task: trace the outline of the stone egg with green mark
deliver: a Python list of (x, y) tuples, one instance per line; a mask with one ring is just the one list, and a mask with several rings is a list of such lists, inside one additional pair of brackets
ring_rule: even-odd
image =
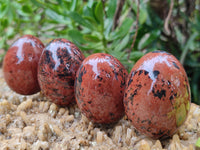
[(146, 135), (155, 139), (162, 138), (166, 138), (174, 134), (181, 125), (183, 124), (187, 117), (190, 107), (191, 99), (190, 88), (186, 72), (181, 64), (173, 55), (163, 51), (155, 51), (149, 53), (145, 55), (135, 64), (130, 73), (126, 83), (126, 87), (125, 91), (124, 100), (125, 112), (129, 119), (137, 130)]

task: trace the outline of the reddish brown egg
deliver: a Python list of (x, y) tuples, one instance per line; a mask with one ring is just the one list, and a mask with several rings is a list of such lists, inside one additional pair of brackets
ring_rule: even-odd
[(77, 72), (75, 83), (75, 91), (76, 101), (81, 111), (84, 115), (95, 123), (102, 123), (104, 124), (113, 123), (119, 120), (124, 114), (123, 98), (125, 86), (126, 78), (128, 74), (127, 71), (121, 63), (114, 57), (108, 54), (99, 53), (88, 56), (83, 62)]
[(181, 126), (185, 121), (189, 111), (191, 98), (190, 97), (190, 88), (185, 70), (178, 60), (172, 55), (166, 52), (162, 51), (155, 51), (147, 54), (140, 59), (135, 65), (132, 69), (127, 80), (124, 99), (125, 112), (128, 117), (132, 122), (136, 129), (150, 137), (155, 138), (165, 138), (170, 136), (176, 132), (177, 128)]
[(4, 57), (3, 66), (4, 77), (6, 82), (11, 89), (17, 93), (24, 95), (30, 95), (36, 93), (40, 91), (40, 88), (38, 83), (37, 76), (38, 62), (41, 54), (44, 47), (43, 43), (37, 38), (31, 35), (24, 35), (15, 41), (9, 49)]
[(39, 63), (38, 78), (41, 89), (44, 95), (48, 98), (55, 103), (59, 105), (65, 106), (71, 103), (75, 102), (74, 93), (74, 82), (76, 73), (78, 69), (85, 57), (75, 44), (65, 39), (55, 39), (50, 42), (45, 48), (41, 56)]

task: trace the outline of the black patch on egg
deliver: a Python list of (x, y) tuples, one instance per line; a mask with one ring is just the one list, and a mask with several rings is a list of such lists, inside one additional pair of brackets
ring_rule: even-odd
[(147, 122), (149, 126), (151, 124), (151, 120), (147, 119), (148, 120), (142, 120), (141, 123), (143, 123)]
[(149, 72), (145, 70), (144, 71), (144, 75), (147, 75)]
[(153, 72), (154, 78), (158, 78), (156, 77), (161, 73), (157, 70), (154, 70)]
[(98, 81), (102, 81), (104, 79), (98, 75), (97, 78), (100, 80)]
[(84, 65), (81, 65), (79, 74), (77, 79), (79, 83), (80, 82), (81, 83), (82, 82), (82, 78), (84, 74), (82, 70), (83, 66)]
[(65, 58), (71, 57), (69, 52), (68, 49), (64, 48), (60, 48), (60, 46), (57, 50), (57, 57), (60, 58), (67, 59)]
[(137, 73), (135, 72), (134, 74), (134, 70), (131, 74), (130, 78), (128, 82), (128, 86), (132, 83), (133, 79), (132, 80), (133, 76)]
[(136, 88), (132, 94), (131, 92), (129, 99), (132, 101), (135, 95), (137, 95), (137, 90)]
[(141, 83), (137, 84), (136, 85), (137, 88), (138, 86), (139, 90), (142, 86)]
[(174, 93), (174, 96), (177, 97), (177, 93)]
[(149, 132), (151, 132), (151, 127), (148, 127), (147, 130)]
[(132, 83), (133, 79), (131, 77), (130, 80), (128, 82), (128, 86)]
[(174, 108), (172, 101), (174, 99), (174, 95), (171, 95), (169, 98), (171, 104)]
[(162, 89), (159, 91), (158, 89), (155, 93), (155, 89), (153, 87), (152, 92), (154, 95), (154, 97), (158, 97), (160, 100), (163, 96), (166, 97), (166, 90)]
[(141, 75), (143, 72), (143, 70), (139, 70), (139, 74), (137, 75)]
[(120, 87), (123, 88), (124, 87), (126, 83), (125, 80), (121, 80)]
[(165, 86), (165, 82), (163, 78), (161, 81), (162, 81), (162, 87), (164, 87)]
[(180, 69), (178, 65), (174, 62), (173, 63), (174, 67), (178, 69)]
[(118, 74), (115, 70), (114, 73), (114, 75), (116, 79), (117, 81), (118, 79)]
[(50, 55), (51, 52), (46, 50), (44, 53), (45, 57), (46, 55), (45, 59), (45, 63), (47, 63), (47, 64), (51, 62), (50, 56), (51, 54)]
[(158, 133), (151, 133), (155, 136), (159, 136), (159, 137), (164, 135), (165, 131), (163, 131), (160, 129)]
[(74, 81), (75, 80), (71, 79), (69, 80), (68, 80), (66, 84), (71, 87), (74, 86)]
[(138, 124), (140, 122), (140, 118), (138, 116), (137, 121)]
[(46, 50), (44, 53), (43, 59), (44, 57), (44, 63), (48, 65), (49, 65), (49, 66), (52, 70), (55, 66), (55, 64), (54, 61), (50, 58), (52, 58), (52, 53), (50, 51)]
[(68, 63), (70, 60), (71, 62), (72, 57), (69, 55), (67, 58)]
[(60, 59), (60, 64), (64, 64), (64, 60), (62, 59)]
[(58, 74), (57, 75), (60, 79), (63, 78), (67, 77), (71, 77), (72, 76), (72, 72), (66, 71), (66, 67), (65, 69), (64, 67), (63, 72), (57, 71)]
[(172, 94), (169, 99), (170, 101), (174, 99), (174, 96)]
[(88, 104), (91, 104), (92, 102), (93, 101), (88, 101)]
[(127, 97), (127, 93), (126, 92), (124, 96)]
[(58, 89), (53, 88), (52, 91), (56, 92), (57, 94)]
[(140, 128), (146, 130), (146, 127), (145, 126), (141, 126)]
[(132, 94), (131, 92), (130, 95), (128, 98), (130, 100), (131, 100), (132, 103), (134, 96), (136, 96), (138, 94), (138, 90), (140, 90), (142, 86), (143, 85), (139, 84), (135, 86), (137, 86), (137, 87)]
[(114, 113), (110, 112), (109, 115), (112, 117), (114, 117)]

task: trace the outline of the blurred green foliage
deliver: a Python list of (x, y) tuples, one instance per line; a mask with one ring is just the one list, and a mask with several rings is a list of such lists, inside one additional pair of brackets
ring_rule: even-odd
[[(39, 37), (46, 45), (51, 39), (58, 38), (65, 38), (70, 40), (76, 44), (84, 53), (87, 56), (93, 53), (102, 52), (109, 53), (119, 59), (126, 67), (130, 71), (136, 61), (147, 52), (159, 49), (167, 51), (175, 55), (181, 62), (184, 66), (188, 75), (191, 87), (193, 102), (200, 104), (200, 6), (199, 1), (195, 1), (195, 7), (190, 14), (186, 14), (184, 0), (177, 0), (174, 5), (171, 18), (169, 25), (171, 31), (170, 35), (164, 32), (164, 25), (165, 19), (163, 19), (152, 8), (150, 4), (153, 0), (144, 0), (139, 2), (139, 13), (137, 10), (138, 4), (136, 0), (126, 0), (121, 8), (122, 8), (119, 18), (116, 18), (118, 22), (115, 29), (114, 18), (119, 6), (117, 0), (106, 0), (102, 1), (92, 0), (0, 0), (0, 48), (6, 51), (9, 47), (9, 42), (16, 38), (25, 34), (31, 34)], [(133, 37), (137, 32), (137, 37), (133, 47), (131, 47), (133, 41)], [(136, 27), (137, 21), (137, 15), (139, 15), (138, 28)], [(5, 53), (0, 55), (0, 60), (1, 62)], [(130, 57), (128, 57), (130, 49), (131, 50)], [(167, 1), (168, 6), (171, 1)]]

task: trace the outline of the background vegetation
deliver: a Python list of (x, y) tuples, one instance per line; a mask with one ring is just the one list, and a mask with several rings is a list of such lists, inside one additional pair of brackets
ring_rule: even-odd
[(52, 38), (65, 38), (70, 40), (76, 44), (84, 53), (87, 56), (93, 53), (102, 52), (109, 53), (116, 57), (126, 66), (129, 71), (137, 60), (146, 53), (158, 49), (168, 51), (177, 57), (184, 66), (188, 75), (191, 87), (193, 102), (200, 104), (200, 0), (117, 0), (103, 0), (99, 1), (91, 0), (0, 0), (0, 62), (1, 62), (12, 41), (24, 34), (31, 34), (39, 37), (46, 45)]

